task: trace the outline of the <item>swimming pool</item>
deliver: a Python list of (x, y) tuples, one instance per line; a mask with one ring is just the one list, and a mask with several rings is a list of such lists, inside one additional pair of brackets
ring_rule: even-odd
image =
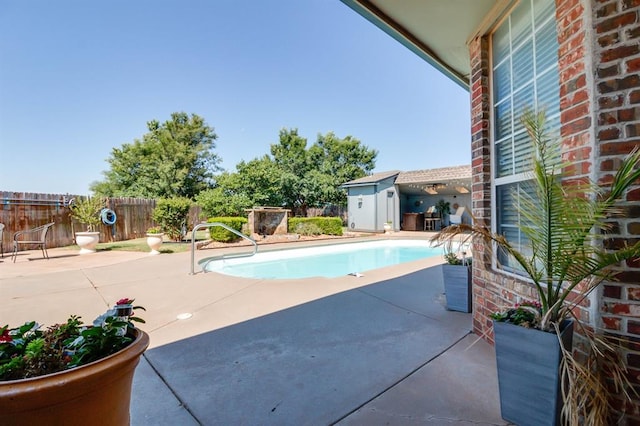
[(322, 276), (332, 278), (352, 274), (361, 274), (371, 270), (430, 257), (442, 255), (442, 247), (432, 248), (429, 242), (424, 240), (380, 240), (370, 242), (338, 244), (324, 246), (266, 252), (260, 252), (253, 256), (209, 261), (205, 259), (198, 263), (205, 264), (206, 272), (216, 272), (228, 275), (250, 278), (271, 279), (296, 279)]

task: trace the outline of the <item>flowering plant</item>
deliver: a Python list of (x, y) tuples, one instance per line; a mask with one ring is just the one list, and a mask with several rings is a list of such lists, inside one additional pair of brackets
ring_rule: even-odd
[(491, 318), (497, 321), (510, 323), (528, 328), (539, 328), (540, 320), (542, 316), (542, 305), (536, 301), (524, 301), (514, 305), (514, 307), (503, 312), (492, 313)]
[(65, 323), (51, 326), (44, 331), (40, 330), (41, 326), (34, 321), (28, 322), (16, 328), (0, 327), (0, 381), (24, 379), (54, 373), (90, 363), (110, 355), (126, 347), (133, 341), (132, 332), (135, 327), (133, 322), (145, 323), (143, 319), (133, 315), (135, 309), (145, 309), (140, 306), (132, 306), (133, 299), (124, 298), (119, 300), (114, 307), (95, 319), (92, 326), (84, 326), (79, 316), (71, 315)]

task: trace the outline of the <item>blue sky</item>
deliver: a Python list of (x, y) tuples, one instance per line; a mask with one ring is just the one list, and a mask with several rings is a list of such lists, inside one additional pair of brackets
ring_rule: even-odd
[(297, 128), (310, 146), (320, 133), (334, 132), (339, 137), (350, 135), (379, 152), (375, 171), (425, 169), (470, 163), (469, 94), (338, 0), (165, 0), (57, 1), (31, 0), (0, 3), (0, 191), (87, 194), (90, 182), (102, 179), (112, 149), (142, 137), (148, 120), (166, 121), (174, 111), (199, 114), (218, 134), (216, 151), (222, 158), (222, 168), (233, 171), (240, 160), (250, 160), (268, 153), (270, 144), (277, 143), (280, 128)]

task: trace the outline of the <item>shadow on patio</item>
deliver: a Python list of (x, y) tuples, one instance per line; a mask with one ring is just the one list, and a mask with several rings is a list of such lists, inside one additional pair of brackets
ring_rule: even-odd
[(494, 355), (490, 346), (470, 334), (472, 315), (445, 311), (442, 281), (439, 267), (431, 267), (403, 276), (330, 296), (237, 324), (181, 340), (148, 350), (136, 373), (132, 404), (132, 425), (187, 424), (296, 424), (466, 424), (506, 424), (500, 417)]

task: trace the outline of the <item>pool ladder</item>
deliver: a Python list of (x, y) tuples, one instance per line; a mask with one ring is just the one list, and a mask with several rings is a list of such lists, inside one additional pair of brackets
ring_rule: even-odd
[(211, 262), (215, 260), (222, 260), (234, 258), (247, 257), (255, 255), (258, 249), (257, 243), (251, 238), (232, 228), (222, 223), (216, 222), (210, 223), (201, 223), (195, 226), (192, 231), (191, 246), (191, 256), (190, 275), (195, 275), (195, 250), (196, 232), (201, 229), (217, 226), (221, 227), (251, 242), (253, 246), (253, 252), (249, 253), (242, 253), (238, 254), (224, 255), (210, 259), (202, 265), (202, 269), (206, 274), (206, 266)]

